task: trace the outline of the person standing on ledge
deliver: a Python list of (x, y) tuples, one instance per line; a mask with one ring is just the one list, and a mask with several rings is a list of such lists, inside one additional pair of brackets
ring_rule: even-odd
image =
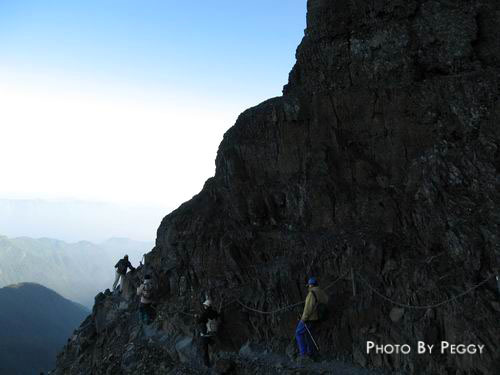
[(116, 271), (115, 280), (113, 284), (113, 290), (114, 292), (117, 288), (118, 282), (120, 282), (120, 289), (122, 289), (123, 281), (126, 274), (128, 268), (132, 271), (136, 270), (135, 269), (131, 264), (128, 259), (128, 255), (125, 255), (124, 258), (120, 259), (116, 265), (115, 264)]
[(153, 300), (154, 290), (154, 286), (151, 279), (151, 275), (145, 275), (144, 281), (137, 289), (137, 295), (140, 296), (140, 314), (141, 322), (149, 325), (153, 320), (154, 310), (152, 306)]
[(203, 359), (205, 366), (210, 367), (210, 362), (209, 347), (215, 343), (214, 339), (217, 334), (219, 323), (220, 314), (212, 308), (212, 301), (208, 298), (203, 304), (203, 312), (200, 316), (196, 315), (198, 325), (201, 325), (201, 337), (202, 343)]
[(317, 353), (316, 345), (313, 341), (313, 337), (317, 324), (320, 319), (319, 306), (321, 305), (325, 306), (328, 302), (329, 298), (325, 292), (319, 288), (317, 279), (314, 277), (310, 277), (307, 284), (308, 291), (303, 312), (295, 332), (299, 353), (299, 360), (302, 360), (314, 357)]

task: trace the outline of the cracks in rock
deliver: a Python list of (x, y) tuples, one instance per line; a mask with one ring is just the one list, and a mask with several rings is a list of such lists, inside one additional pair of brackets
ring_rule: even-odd
[(474, 39), (471, 40), (471, 47), (473, 51), (473, 53), (471, 56), (471, 61), (473, 57), (477, 58), (477, 60), (481, 65), (481, 67), (484, 67), (484, 63), (480, 57), (480, 54), (478, 50), (480, 49), (480, 45), (483, 33), (481, 24), (482, 18), (483, 17), (479, 10), (476, 14), (474, 20), (476, 27), (476, 31)]
[(354, 86), (353, 82), (351, 64), (352, 66), (353, 61), (352, 57), (351, 40), (351, 35), (348, 35), (347, 37), (347, 41), (349, 61), (347, 66), (349, 73), (349, 78), (351, 87)]

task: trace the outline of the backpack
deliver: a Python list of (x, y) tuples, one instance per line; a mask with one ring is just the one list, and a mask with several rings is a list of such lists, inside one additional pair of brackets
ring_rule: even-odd
[(325, 321), (328, 317), (329, 313), (327, 304), (320, 302), (314, 291), (311, 291), (316, 301), (316, 311), (318, 318), (318, 322)]
[(206, 325), (207, 329), (207, 335), (214, 335), (217, 333), (219, 326), (220, 323), (218, 318), (214, 318), (216, 319), (208, 319), (208, 321)]

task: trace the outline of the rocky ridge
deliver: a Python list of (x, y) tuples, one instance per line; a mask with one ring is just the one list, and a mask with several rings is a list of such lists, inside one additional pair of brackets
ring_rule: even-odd
[[(151, 328), (138, 329), (133, 291), (145, 269), (130, 275), (120, 301), (109, 294), (97, 295), (93, 313), (79, 329), (59, 357), (56, 373), (77, 374), (159, 373), (163, 371), (191, 371), (199, 365), (192, 315), (208, 294), (224, 311), (224, 324), (216, 350), (220, 361), (250, 344), (258, 344), (271, 353), (294, 354), (295, 346), (292, 338), (300, 304), (269, 315), (265, 313), (295, 304), (305, 298), (304, 281), (308, 275), (316, 274), (331, 296), (333, 316), (324, 325), (318, 340), (326, 356), (347, 361), (366, 368), (378, 368), (405, 373), (489, 374), (500, 365), (498, 316), (500, 308), (494, 276), (498, 271), (500, 132), (500, 46), (495, 38), (500, 28), (500, 3), (493, 0), (385, 0), (309, 0), (305, 35), (297, 51), (297, 61), (281, 97), (271, 99), (243, 112), (221, 142), (216, 160), (216, 173), (196, 196), (163, 219), (157, 233), (156, 247), (146, 257), (147, 268), (161, 287), (156, 319)], [(486, 344), (483, 355), (366, 354), (366, 340), (387, 344), (416, 344), (417, 339), (433, 345), (443, 341)], [(240, 366), (237, 373), (254, 373), (251, 367)], [(152, 329), (151, 338), (143, 338), (146, 330)], [(230, 365), (220, 373), (233, 371)]]

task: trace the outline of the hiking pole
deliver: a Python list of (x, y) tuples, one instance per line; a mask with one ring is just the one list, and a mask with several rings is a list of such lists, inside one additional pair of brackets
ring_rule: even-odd
[(320, 351), (319, 347), (313, 337), (308, 327), (307, 326), (307, 325), (304, 321), (304, 325), (314, 344), (318, 352)]

